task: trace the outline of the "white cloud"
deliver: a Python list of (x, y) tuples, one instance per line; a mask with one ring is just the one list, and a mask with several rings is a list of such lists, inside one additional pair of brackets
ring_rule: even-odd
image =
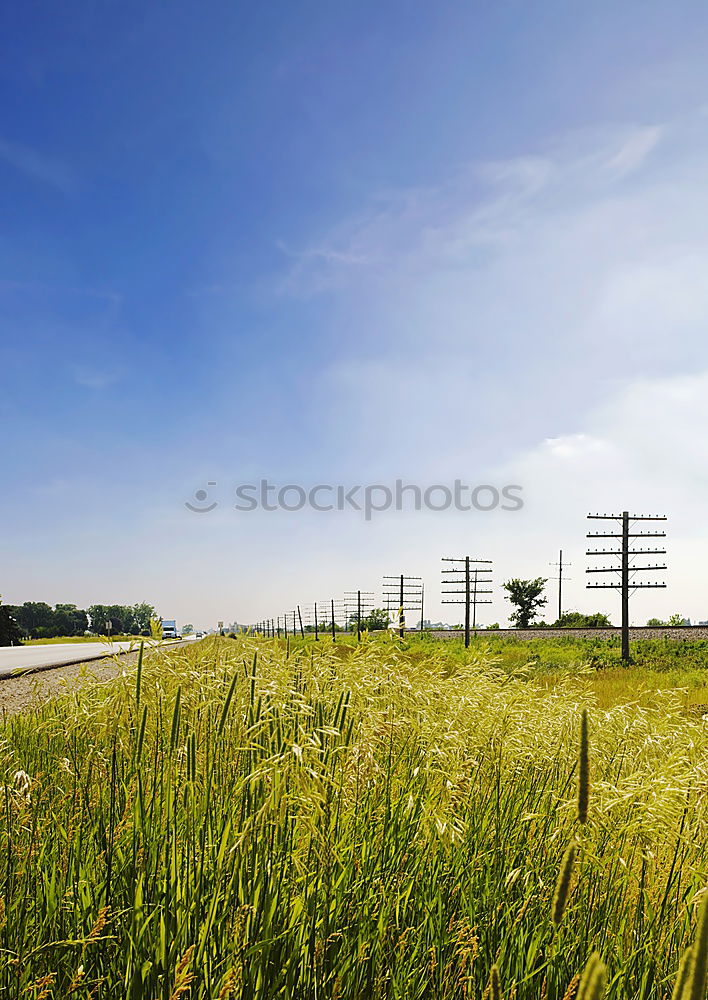
[(281, 248), (296, 261), (284, 286), (286, 290), (308, 295), (328, 286), (341, 287), (372, 278), (367, 269), (375, 269), (384, 280), (408, 270), (465, 262), (465, 255), (472, 247), (513, 247), (534, 236), (541, 221), (550, 218), (556, 225), (589, 207), (595, 209), (607, 199), (613, 199), (612, 210), (631, 207), (631, 197), (620, 183), (644, 164), (651, 153), (669, 133), (664, 125), (574, 132), (550, 146), (544, 155), (525, 155), (505, 160), (476, 163), (459, 170), (439, 185), (383, 193), (373, 199), (360, 216), (342, 220), (332, 231), (311, 245), (297, 250)]
[(574, 132), (540, 152), (500, 162), (469, 165), (437, 186), (394, 192), (378, 198), (357, 218), (344, 220), (302, 253), (288, 275), (287, 287), (307, 296), (326, 290), (340, 343), (315, 396), (318, 411), (328, 413), (327, 426), (350, 462), (368, 463), (375, 434), (385, 434), (391, 460), (401, 468), (459, 468), (472, 455), (478, 467), (543, 438), (564, 436), (618, 387), (640, 377), (698, 371), (708, 366), (704, 333), (708, 319), (708, 235), (703, 221), (708, 213), (708, 143), (692, 116), (675, 123)]
[(651, 126), (643, 128), (639, 128), (628, 137), (618, 152), (612, 156), (608, 163), (608, 167), (615, 172), (617, 176), (625, 176), (640, 167), (659, 142), (662, 136), (663, 130), (660, 126)]
[[(590, 597), (584, 593), (586, 560), (582, 544), (583, 518), (589, 512), (616, 512), (627, 509), (634, 513), (667, 514), (668, 589), (637, 595), (633, 618), (638, 621), (652, 613), (667, 615), (678, 609), (695, 620), (708, 618), (708, 598), (705, 591), (705, 567), (708, 556), (708, 527), (703, 516), (708, 503), (708, 442), (705, 431), (708, 426), (708, 370), (691, 375), (639, 379), (623, 386), (585, 417), (579, 429), (538, 443), (535, 447), (518, 454), (499, 471), (499, 476), (515, 476), (524, 486), (534, 538), (523, 546), (527, 554), (554, 546), (572, 554), (577, 569), (568, 596), (573, 606), (587, 608)], [(604, 606), (616, 616), (616, 602), (610, 594)]]

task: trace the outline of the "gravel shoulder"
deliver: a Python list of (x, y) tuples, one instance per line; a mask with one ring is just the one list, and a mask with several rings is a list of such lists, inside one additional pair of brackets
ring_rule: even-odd
[(107, 683), (137, 663), (139, 653), (137, 651), (106, 657), (102, 659), (58, 666), (23, 675), (0, 677), (0, 712), (3, 716), (20, 712), (42, 704), (53, 698), (62, 696), (71, 690), (89, 683), (93, 685)]

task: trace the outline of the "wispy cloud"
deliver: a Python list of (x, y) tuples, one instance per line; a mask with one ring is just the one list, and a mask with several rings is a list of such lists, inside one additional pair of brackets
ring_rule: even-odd
[(342, 346), (326, 371), (317, 400), (334, 440), (343, 444), (350, 461), (365, 461), (374, 428), (384, 426), (400, 468), (462, 467), (471, 449), (479, 462), (537, 439), (575, 433), (583, 418), (615, 385), (640, 376), (671, 375), (707, 369), (703, 334), (708, 316), (708, 239), (703, 222), (708, 208), (704, 179), (708, 164), (708, 141), (692, 119), (664, 125), (575, 131), (537, 155), (470, 166), (431, 188), (400, 191), (378, 199), (356, 218), (343, 220), (304, 250), (289, 273), (287, 291), (309, 297), (325, 290), (334, 305)]
[(442, 266), (485, 265), (484, 251), (493, 256), (498, 250), (514, 246), (538, 223), (539, 213), (558, 214), (576, 210), (592, 200), (609, 199), (626, 195), (619, 186), (629, 175), (640, 170), (665, 135), (665, 126), (653, 125), (578, 132), (552, 143), (542, 155), (526, 155), (504, 160), (470, 164), (434, 187), (407, 189), (380, 194), (357, 216), (343, 220), (312, 244), (296, 249), (280, 244), (280, 248), (293, 262), (280, 289), (287, 293), (307, 296), (360, 281), (393, 277), (405, 270), (420, 271)]
[(37, 181), (52, 187), (66, 195), (74, 194), (78, 185), (78, 179), (76, 173), (67, 165), (56, 158), (32, 148), (0, 138), (0, 159), (16, 170)]
[(621, 148), (608, 160), (608, 168), (615, 172), (617, 176), (625, 176), (642, 166), (648, 157), (661, 140), (664, 130), (660, 125), (642, 128), (638, 128), (628, 136)]

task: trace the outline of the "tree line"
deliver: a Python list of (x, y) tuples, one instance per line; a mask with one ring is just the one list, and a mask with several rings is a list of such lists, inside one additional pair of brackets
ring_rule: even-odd
[(95, 604), (84, 610), (73, 604), (57, 604), (53, 607), (44, 602), (26, 602), (16, 606), (0, 604), (0, 645), (8, 645), (20, 639), (42, 639), (83, 636), (88, 633), (104, 636), (122, 634), (139, 636), (150, 634), (150, 622), (157, 617), (155, 609), (150, 603), (142, 602), (132, 606)]
[[(555, 622), (548, 624), (537, 619), (537, 612), (548, 603), (543, 591), (548, 580), (540, 577), (532, 580), (512, 579), (502, 585), (507, 592), (507, 598), (515, 609), (508, 617), (515, 627), (522, 628), (532, 627), (537, 628), (586, 628), (611, 627), (611, 622), (607, 615), (600, 612), (586, 614), (576, 611), (564, 612)], [(666, 622), (658, 618), (651, 618), (646, 622), (647, 627), (670, 626), (685, 626), (689, 622), (680, 614), (672, 614)]]

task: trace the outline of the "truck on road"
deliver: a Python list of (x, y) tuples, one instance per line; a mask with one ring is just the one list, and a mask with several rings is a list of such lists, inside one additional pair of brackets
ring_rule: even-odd
[(162, 631), (162, 639), (174, 639), (181, 638), (178, 632), (176, 620), (163, 620), (161, 621)]

